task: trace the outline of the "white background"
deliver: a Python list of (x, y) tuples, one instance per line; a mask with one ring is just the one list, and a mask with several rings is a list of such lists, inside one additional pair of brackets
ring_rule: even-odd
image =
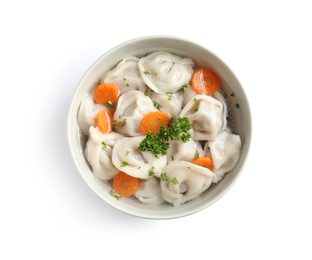
[[(221, 1), (155, 1), (151, 0), (139, 1), (65, 1), (25, 1), (1, 1), (0, 9), (1, 125), (0, 235), (0, 259), (171, 259), (192, 259), (196, 256), (205, 259), (312, 259), (312, 220), (311, 119), (312, 9), (308, 1)], [(177, 36), (188, 39), (206, 47), (226, 62), (244, 86), (250, 102), (253, 120), (253, 134), (251, 150), (242, 175), (232, 189), (220, 200), (205, 210), (190, 216), (173, 220), (145, 220), (122, 213), (108, 205), (90, 190), (79, 175), (69, 153), (66, 137), (66, 118), (71, 98), (82, 75), (98, 57), (116, 45), (137, 37), (156, 34)]]

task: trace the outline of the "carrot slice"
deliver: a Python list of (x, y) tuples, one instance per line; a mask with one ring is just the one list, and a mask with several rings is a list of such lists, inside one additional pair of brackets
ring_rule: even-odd
[(128, 197), (135, 193), (138, 190), (140, 182), (140, 179), (138, 178), (133, 177), (123, 172), (118, 172), (115, 176), (113, 180), (113, 188), (115, 192), (119, 195), (123, 197)]
[(97, 123), (99, 130), (103, 133), (108, 133), (112, 131), (112, 115), (106, 110), (102, 110), (98, 113), (97, 118)]
[(104, 105), (109, 104), (114, 104), (117, 102), (119, 95), (119, 91), (118, 86), (114, 85), (115, 84), (101, 83), (96, 88), (94, 95), (94, 99), (96, 103)]
[(220, 80), (219, 78), (213, 71), (205, 69), (199, 69), (193, 73), (191, 81), (192, 88), (199, 94), (204, 94), (208, 95), (212, 94), (218, 90), (220, 86)]
[(143, 134), (148, 134), (148, 132), (157, 133), (159, 133), (160, 129), (160, 128), (162, 125), (168, 128), (170, 119), (169, 117), (166, 113), (159, 111), (154, 111), (156, 112), (151, 112), (145, 115), (142, 120), (140, 124), (140, 128)]
[(191, 163), (204, 167), (205, 167), (212, 171), (213, 169), (213, 162), (211, 157), (200, 157), (198, 158)]

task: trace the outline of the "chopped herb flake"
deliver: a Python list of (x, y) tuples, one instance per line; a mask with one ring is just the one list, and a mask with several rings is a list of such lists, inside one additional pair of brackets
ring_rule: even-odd
[(232, 96), (232, 97), (236, 95), (235, 94), (234, 92), (229, 95)]
[(185, 91), (188, 86), (189, 88), (190, 84), (191, 83), (188, 83), (182, 86), (182, 90)]
[(111, 190), (109, 193), (109, 194), (118, 200), (122, 197), (118, 195), (117, 195), (114, 190)]
[(107, 145), (103, 140), (102, 144), (105, 149), (107, 146)]
[[(124, 118), (124, 120), (120, 122), (116, 120), (113, 121), (112, 125), (113, 127), (117, 127), (122, 128), (126, 123), (126, 118)], [(120, 116), (119, 117), (120, 119)]]
[(171, 92), (166, 92), (167, 97), (168, 95), (168, 100), (171, 101), (173, 97), (173, 93)]
[(109, 112), (113, 113), (117, 106), (117, 104), (113, 104), (111, 101), (107, 101), (105, 104), (105, 105), (109, 111)]
[(236, 108), (240, 108), (240, 105), (239, 104), (235, 104)]
[(149, 70), (145, 70), (144, 73), (146, 75), (151, 75), (151, 71)]
[(160, 104), (155, 101), (153, 101), (153, 104), (156, 109), (160, 110), (162, 106)]
[(161, 173), (161, 177), (162, 181), (168, 181), (168, 178), (166, 173)]
[(148, 172), (148, 176), (150, 176), (150, 177), (155, 175), (154, 169), (155, 169), (154, 165)]
[(128, 164), (128, 162), (124, 161), (123, 161), (120, 166), (121, 167), (126, 167)]
[(172, 184), (174, 185), (179, 184), (179, 182), (175, 176), (171, 181), (171, 185)]

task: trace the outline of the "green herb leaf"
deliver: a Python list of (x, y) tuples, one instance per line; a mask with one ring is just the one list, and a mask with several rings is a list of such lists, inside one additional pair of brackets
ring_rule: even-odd
[(162, 181), (168, 181), (168, 178), (166, 173), (161, 173), (161, 177)]
[(117, 195), (114, 190), (111, 190), (109, 193), (109, 194), (118, 200), (122, 197), (118, 195)]
[(105, 104), (105, 105), (108, 109), (110, 113), (113, 113), (117, 106), (117, 104), (113, 104), (111, 101), (107, 101)]
[(149, 70), (145, 70), (144, 73), (146, 75), (151, 75), (151, 71)]
[(194, 155), (194, 159), (197, 159), (199, 157), (199, 153), (196, 149), (196, 151)]
[(164, 142), (163, 140), (159, 138), (159, 135), (155, 135), (151, 132), (149, 132), (146, 136), (141, 142), (139, 146), (139, 150), (143, 152), (144, 151), (148, 151), (152, 152), (155, 156), (157, 158), (159, 158), (159, 155), (165, 155), (167, 151), (169, 148), (169, 143)]
[(162, 106), (160, 104), (153, 100), (153, 104), (156, 109), (160, 110)]
[(105, 149), (107, 146), (107, 145), (103, 140), (102, 144)]
[(179, 184), (179, 182), (175, 176), (171, 181), (171, 185), (172, 184), (174, 185)]
[[(112, 122), (112, 126), (115, 127), (117, 127), (122, 128), (126, 123), (126, 118), (124, 118), (123, 121), (119, 121), (115, 120)], [(120, 119), (120, 116), (119, 117)]]
[(168, 97), (169, 102), (171, 99), (172, 101), (173, 95), (173, 93), (171, 92), (167, 92), (165, 93)]
[(155, 169), (154, 165), (148, 172), (148, 176), (152, 177), (153, 176), (155, 175), (154, 169)]
[(123, 161), (120, 166), (120, 167), (124, 167), (128, 165), (128, 162), (124, 161)]
[(182, 90), (185, 91), (188, 86), (189, 88), (190, 84), (191, 83), (188, 83), (182, 86)]
[(161, 155), (166, 155), (167, 151), (169, 148), (169, 139), (174, 140), (180, 140), (184, 143), (190, 139), (190, 135), (188, 132), (191, 128), (188, 118), (185, 117), (177, 119), (176, 124), (171, 118), (168, 128), (161, 126), (159, 133), (153, 134), (155, 133), (149, 132), (141, 142), (139, 146), (139, 151), (149, 151), (153, 153), (157, 158)]

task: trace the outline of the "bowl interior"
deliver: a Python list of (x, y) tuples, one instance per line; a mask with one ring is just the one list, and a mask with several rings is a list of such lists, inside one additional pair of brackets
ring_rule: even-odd
[[(199, 211), (207, 207), (223, 196), (235, 182), (241, 171), (246, 159), (250, 145), (251, 135), (251, 118), (249, 104), (243, 88), (234, 74), (222, 60), (205, 48), (197, 44), (184, 39), (164, 36), (148, 36), (134, 39), (119, 45), (106, 53), (93, 63), (80, 80), (73, 97), (69, 109), (67, 125), (68, 144), (75, 164), (81, 176), (91, 189), (108, 204), (126, 213), (140, 217), (154, 219), (167, 219), (181, 217), (189, 215)], [(127, 198), (123, 198), (118, 200), (109, 194), (111, 188), (105, 183), (94, 177), (83, 154), (85, 140), (80, 133), (77, 117), (80, 103), (85, 94), (95, 87), (100, 81), (103, 74), (114, 67), (124, 58), (130, 56), (135, 56), (140, 57), (152, 52), (161, 50), (169, 52), (180, 56), (189, 57), (193, 59), (197, 67), (210, 68), (218, 74), (221, 80), (221, 86), (225, 93), (229, 96), (230, 112), (231, 117), (235, 126), (236, 133), (240, 135), (242, 144), (242, 149), (240, 159), (235, 168), (229, 173), (217, 184), (212, 186), (196, 199), (180, 206), (176, 207), (166, 204), (158, 206), (139, 203), (135, 200)], [(234, 97), (230, 96), (231, 93), (235, 93)]]

